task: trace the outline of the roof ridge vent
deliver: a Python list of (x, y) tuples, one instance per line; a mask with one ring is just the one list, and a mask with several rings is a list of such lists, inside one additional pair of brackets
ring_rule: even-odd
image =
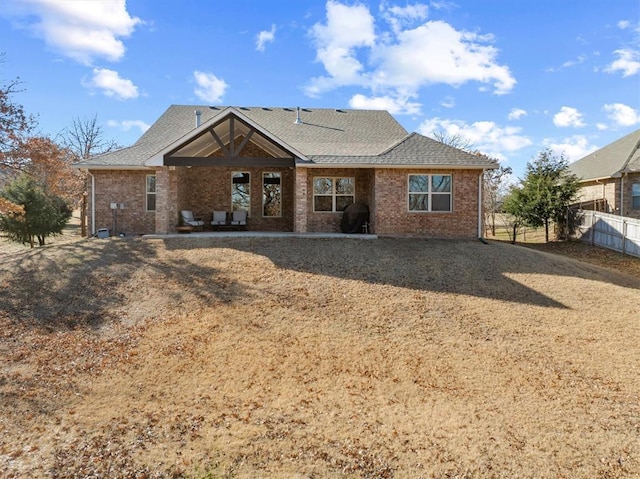
[(297, 107), (296, 117), (295, 124), (303, 124), (303, 122), (301, 119), (300, 111), (301, 111), (300, 107)]

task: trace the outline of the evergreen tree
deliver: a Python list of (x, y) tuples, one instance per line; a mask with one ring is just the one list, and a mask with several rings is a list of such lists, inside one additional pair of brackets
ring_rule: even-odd
[(0, 213), (0, 230), (4, 231), (10, 239), (24, 244), (29, 243), (33, 248), (36, 237), (40, 246), (45, 245), (45, 238), (52, 235), (60, 234), (73, 213), (68, 203), (62, 197), (52, 194), (47, 194), (43, 188), (29, 175), (24, 174), (5, 186), (0, 192), (0, 197), (23, 208), (23, 212), (14, 212)]
[(568, 162), (563, 155), (555, 156), (551, 150), (547, 149), (539, 153), (535, 161), (527, 163), (526, 174), (520, 186), (513, 188), (504, 205), (505, 212), (510, 213), (525, 225), (535, 227), (545, 226), (545, 241), (549, 241), (549, 225), (551, 221), (562, 223), (566, 215), (567, 208), (575, 198), (579, 187), (579, 182), (577, 177), (569, 172)]

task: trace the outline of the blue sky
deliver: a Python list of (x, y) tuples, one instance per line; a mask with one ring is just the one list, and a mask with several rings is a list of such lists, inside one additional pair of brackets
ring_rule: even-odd
[(640, 2), (636, 0), (438, 0), (430, 2), (383, 1), (247, 0), (0, 0), (0, 52), (5, 52), (5, 61), (0, 67), (0, 82), (20, 77), (24, 91), (13, 98), (38, 117), (41, 132), (55, 136), (76, 119), (97, 117), (106, 137), (128, 146), (171, 104), (352, 108), (381, 108), (389, 110), (406, 129), (430, 136), (436, 130), (467, 138), (475, 148), (498, 159), (522, 176), (526, 163), (547, 147), (574, 161), (640, 127)]

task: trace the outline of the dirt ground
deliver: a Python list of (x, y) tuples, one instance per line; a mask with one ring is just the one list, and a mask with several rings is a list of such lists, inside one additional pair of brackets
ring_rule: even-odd
[(159, 240), (124, 239), (80, 240), (71, 233), (35, 250), (0, 242), (0, 477), (21, 477), (420, 478), (486, 478), (513, 477), (608, 478), (639, 477), (640, 451), (640, 261), (573, 243), (526, 247), (497, 242), (402, 239), (200, 239), (193, 237)]

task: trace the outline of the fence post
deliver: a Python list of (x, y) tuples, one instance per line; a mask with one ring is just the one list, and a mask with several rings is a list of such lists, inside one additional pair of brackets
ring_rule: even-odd
[(626, 247), (627, 229), (627, 223), (626, 219), (623, 219), (622, 232), (622, 254), (626, 254)]

